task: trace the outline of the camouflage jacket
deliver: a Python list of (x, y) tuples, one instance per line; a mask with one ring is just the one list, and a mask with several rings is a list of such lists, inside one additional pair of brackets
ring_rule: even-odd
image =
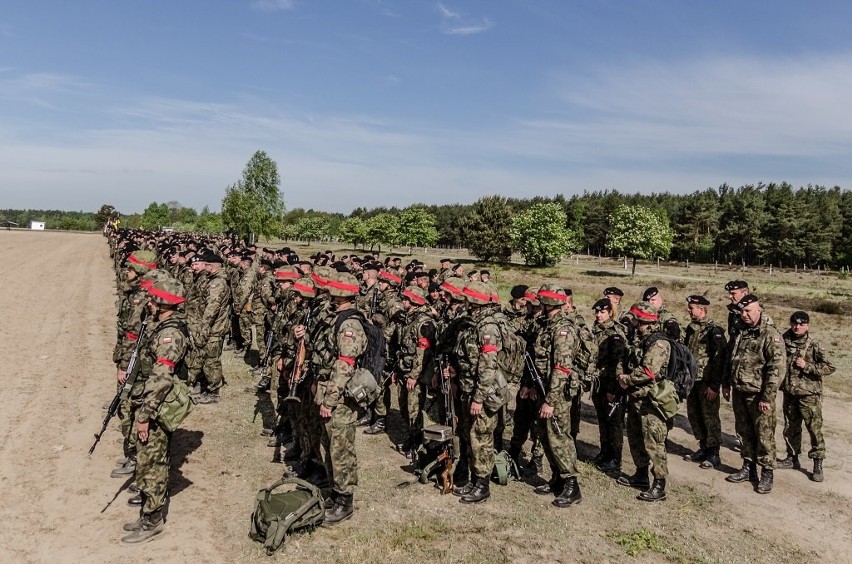
[(681, 328), (679, 323), (675, 316), (663, 305), (658, 311), (660, 325), (663, 332), (670, 338), (674, 340), (680, 341), (682, 336), (681, 333)]
[(598, 352), (595, 363), (600, 379), (600, 391), (604, 393), (614, 393), (618, 390), (617, 376), (624, 372), (624, 363), (629, 347), (623, 326), (611, 319), (602, 324), (596, 322), (592, 330), (598, 347)]
[(240, 271), (239, 277), (233, 292), (233, 308), (235, 313), (240, 313), (251, 310), (253, 291), (257, 275), (257, 271), (250, 267)]
[(324, 293), (324, 297), (318, 299), (316, 314), (308, 330), (306, 337), (307, 352), (306, 356), (310, 361), (309, 366), (312, 375), (318, 378), (322, 375), (328, 376), (331, 370), (335, 356), (335, 352), (329, 339), (324, 338), (325, 332), (330, 332), (336, 315), (328, 295)]
[(730, 386), (741, 392), (761, 394), (760, 401), (774, 403), (778, 388), (786, 368), (786, 353), (781, 333), (762, 316), (759, 324), (753, 328), (742, 328), (740, 333), (735, 338), (730, 355), (730, 368), (723, 385)]
[(325, 342), (322, 348), (330, 353), (323, 358), (323, 370), (319, 372), (317, 392), (315, 403), (333, 409), (344, 399), (344, 391), (355, 370), (357, 360), (365, 352), (367, 345), (367, 337), (360, 320), (354, 317), (347, 318), (340, 325), (339, 329), (335, 331), (336, 318), (343, 312), (338, 312), (331, 320), (331, 322), (317, 338)]
[(369, 320), (374, 315), (379, 312), (379, 305), (381, 294), (378, 289), (378, 284), (374, 283), (371, 287), (368, 288), (362, 285), (360, 289), (359, 294), (356, 298), (356, 306)]
[(204, 304), (200, 312), (198, 328), (198, 335), (192, 335), (197, 343), (204, 343), (211, 337), (215, 338), (224, 336), (229, 328), (229, 293), (225, 274), (221, 269), (214, 274), (207, 274), (207, 290), (205, 295)]
[[(797, 396), (818, 395), (822, 393), (823, 383), (823, 378), (835, 372), (836, 368), (827, 357), (824, 348), (807, 334), (798, 338), (789, 328), (783, 335), (787, 355), (786, 372), (780, 388), (784, 393)], [(795, 364), (796, 358), (803, 358), (806, 363), (805, 367), (800, 369)]]
[(566, 401), (564, 391), (568, 391), (572, 397), (576, 395), (579, 389), (579, 380), (572, 368), (579, 341), (577, 328), (570, 312), (560, 311), (549, 318), (543, 318), (531, 344), (533, 360), (537, 370), (543, 380), (548, 392), (544, 401), (552, 406), (556, 405), (560, 402)]
[(397, 363), (397, 372), (410, 378), (424, 381), (423, 378), (431, 378), (429, 371), (432, 365), (432, 356), (434, 351), (436, 335), (436, 328), (435, 323), (429, 312), (429, 305), (418, 307), (407, 314), (405, 324), (400, 329), (400, 345)]
[(124, 318), (119, 320), (120, 331), (123, 331), (118, 340), (114, 359), (119, 369), (126, 369), (136, 345), (142, 322), (142, 315), (147, 305), (148, 299), (146, 290), (136, 285), (132, 291), (125, 296)]
[(209, 278), (207, 272), (201, 272), (193, 275), (188, 285), (185, 285), (186, 297), (185, 308), (188, 322), (193, 329), (200, 325), (206, 301)]
[(144, 338), (140, 351), (140, 369), (130, 393), (131, 404), (136, 410), (136, 421), (145, 422), (156, 417), (162, 403), (173, 385), (173, 375), (185, 356), (189, 345), (188, 340), (181, 326), (186, 323), (182, 313), (176, 312), (167, 319), (154, 325), (148, 337)]
[(671, 351), (671, 344), (664, 339), (650, 339), (656, 331), (652, 331), (641, 337), (636, 336), (639, 341), (629, 348), (625, 365), (625, 374), (629, 375), (628, 384), (628, 391), (631, 398), (636, 399), (644, 398), (650, 391), (650, 384), (658, 380), (665, 379)]
[(727, 343), (724, 329), (706, 318), (700, 321), (692, 320), (685, 330), (683, 342), (692, 352), (698, 367), (698, 372), (696, 376), (696, 381), (703, 381), (705, 385), (718, 392), (722, 382), (726, 353)]
[(262, 319), (275, 304), (275, 281), (274, 276), (270, 271), (263, 274), (257, 272), (254, 281), (254, 285), (251, 292), (251, 309), (258, 317), (258, 319)]
[(457, 341), (453, 349), (453, 357), (458, 368), (457, 374), (459, 386), (462, 392), (472, 395), (471, 400), (480, 404), (499, 387), (500, 380), (497, 356), (502, 346), (500, 329), (493, 319), (491, 310), (485, 306), (473, 311), (469, 317), (470, 323), (459, 332)]

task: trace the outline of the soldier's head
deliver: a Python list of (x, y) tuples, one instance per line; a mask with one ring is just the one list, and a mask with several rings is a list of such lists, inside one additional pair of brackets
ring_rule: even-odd
[(396, 288), (402, 283), (403, 279), (394, 273), (387, 270), (381, 270), (378, 274), (378, 278), (379, 288), (382, 292), (386, 291), (389, 287)]
[(456, 263), (452, 268), (452, 273), (454, 277), (463, 278), (464, 266), (460, 263)]
[(247, 270), (251, 268), (253, 264), (254, 259), (253, 255), (246, 253), (240, 257), (240, 266), (243, 270)]
[(480, 275), (478, 270), (473, 270), (468, 273), (467, 278), (468, 282), (476, 282), (481, 281)]
[(238, 266), (241, 261), (242, 253), (237, 250), (231, 250), (227, 255), (227, 261), (230, 266)]
[(725, 291), (728, 292), (730, 300), (732, 304), (738, 304), (744, 297), (750, 293), (750, 290), (747, 282), (743, 280), (735, 280), (728, 282), (725, 286)]
[(180, 282), (169, 276), (160, 276), (147, 290), (149, 297), (149, 306), (152, 312), (160, 319), (167, 317), (177, 310), (178, 306), (185, 302), (185, 291), (183, 286)]
[(791, 331), (797, 336), (803, 336), (807, 334), (809, 330), (809, 316), (807, 312), (803, 311), (795, 311), (790, 318), (790, 323)]
[(208, 249), (200, 256), (200, 260), (203, 264), (205, 270), (211, 273), (215, 273), (219, 271), (223, 264), (224, 260), (212, 251), (213, 250)]
[(692, 320), (698, 321), (702, 320), (707, 316), (708, 308), (710, 304), (709, 300), (705, 297), (701, 295), (691, 295), (686, 298), (688, 312)]
[(311, 280), (306, 278), (302, 278), (292, 283), (293, 294), (298, 302), (304, 302), (313, 299), (317, 294), (315, 286)]
[(205, 263), (201, 260), (202, 256), (199, 254), (195, 254), (189, 257), (187, 261), (193, 273), (196, 274), (205, 271)]
[(525, 311), (527, 308), (528, 300), (527, 296), (529, 287), (526, 285), (515, 285), (510, 291), (511, 300), (510, 301), (510, 305), (514, 311)]
[(463, 303), (466, 299), (463, 290), (465, 285), (463, 280), (461, 278), (449, 277), (442, 282), (440, 286), (442, 293), (442, 298), (445, 302), (450, 303), (454, 301), (458, 303)]
[(138, 278), (148, 272), (157, 268), (157, 256), (153, 251), (143, 250), (138, 250), (131, 252), (127, 259), (127, 278), (132, 281)]
[(264, 274), (273, 270), (273, 262), (267, 258), (263, 258), (260, 262), (258, 269), (258, 273)]
[(401, 294), (400, 298), (403, 306), (406, 311), (410, 311), (426, 304), (426, 293), (420, 287), (414, 286), (406, 288)]
[(565, 308), (570, 305), (570, 300), (571, 292), (558, 285), (552, 284), (544, 284), (539, 289), (536, 294), (545, 315), (552, 316), (556, 314), (558, 310)]
[(622, 290), (616, 287), (608, 287), (604, 289), (603, 294), (605, 298), (609, 298), (614, 309), (618, 307), (624, 294)]
[(481, 281), (486, 283), (490, 282), (491, 276), (491, 274), (489, 270), (485, 269), (479, 271), (480, 279)]
[(470, 310), (477, 310), (492, 303), (491, 289), (488, 285), (481, 282), (469, 282), (462, 290), (464, 296), (468, 304)]
[(597, 301), (596, 301), (592, 308), (597, 323), (602, 324), (612, 319), (613, 311), (611, 300), (608, 298), (603, 298)]
[(380, 269), (380, 267), (378, 263), (370, 261), (362, 264), (361, 266), (361, 270), (363, 274), (362, 281), (366, 287), (370, 288), (377, 282)]
[(634, 303), (629, 310), (631, 322), (637, 333), (643, 336), (655, 331), (658, 327), (659, 317), (657, 309), (652, 305), (645, 301)]
[(359, 284), (357, 279), (354, 275), (344, 272), (332, 272), (326, 281), (326, 286), (338, 311), (353, 307), (354, 301), (360, 290)]
[(659, 310), (663, 305), (663, 299), (661, 293), (657, 287), (649, 287), (643, 292), (642, 301), (649, 303), (653, 306)]
[(440, 265), (441, 269), (449, 269), (452, 263), (452, 260), (448, 258), (442, 258), (440, 261)]
[(423, 290), (427, 290), (430, 282), (430, 277), (428, 272), (420, 270), (415, 272), (415, 280), (416, 286)]
[(737, 306), (741, 320), (749, 327), (756, 327), (761, 322), (762, 309), (758, 297), (754, 294), (746, 294), (737, 304)]
[(293, 266), (286, 265), (279, 268), (274, 271), (274, 277), (280, 292), (286, 292), (291, 289), (294, 283), (301, 278), (299, 271)]

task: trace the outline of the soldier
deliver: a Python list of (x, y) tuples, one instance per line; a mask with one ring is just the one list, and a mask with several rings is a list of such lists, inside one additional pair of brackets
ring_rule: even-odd
[(608, 287), (604, 289), (603, 294), (604, 298), (609, 298), (612, 306), (612, 318), (616, 320), (621, 320), (621, 310), (620, 306), (621, 300), (624, 294), (622, 290), (616, 287)]
[(222, 269), (223, 260), (209, 249), (200, 258), (206, 271), (207, 279), (207, 290), (203, 305), (199, 308), (200, 318), (196, 327), (197, 334), (192, 335), (192, 340), (200, 348), (201, 368), (207, 380), (206, 391), (195, 396), (196, 403), (204, 404), (217, 403), (219, 399), (219, 392), (224, 382), (221, 360), (223, 338), (228, 329), (229, 305), (229, 291), (225, 272)]
[(736, 336), (739, 332), (741, 325), (739, 310), (736, 306), (746, 295), (750, 294), (750, 290), (747, 282), (743, 280), (733, 280), (724, 285), (725, 291), (728, 292), (731, 304), (729, 307), (728, 324), (728, 330), (729, 344), (732, 345)]
[[(557, 507), (564, 508), (580, 502), (582, 497), (577, 478), (578, 474), (576, 449), (573, 437), (564, 431), (569, 429), (571, 420), (570, 410), (573, 398), (581, 393), (581, 386), (577, 373), (572, 368), (579, 341), (576, 325), (568, 317), (569, 298), (565, 289), (555, 285), (545, 284), (537, 291), (537, 298), (541, 305), (543, 318), (542, 323), (531, 345), (534, 363), (544, 383), (547, 394), (545, 398), (538, 398), (542, 402), (538, 411), (538, 432), (552, 472), (551, 481), (534, 489), (536, 494), (546, 495), (553, 493), (557, 494), (552, 504)], [(531, 397), (536, 400), (537, 390), (531, 390)]]
[(757, 465), (761, 466), (762, 470), (757, 488), (757, 493), (766, 494), (772, 491), (775, 460), (775, 403), (778, 386), (784, 374), (786, 361), (786, 354), (781, 335), (775, 327), (769, 324), (756, 294), (748, 294), (737, 303), (743, 328), (736, 336), (730, 352), (730, 369), (725, 373), (722, 390), (724, 398), (732, 402), (737, 433), (742, 440), (741, 453), (743, 464), (741, 470), (728, 476), (726, 480), (734, 483), (757, 480)]
[[(226, 280), (228, 284), (230, 299), (232, 304), (236, 301), (236, 297), (239, 292), (238, 286), (241, 276), (242, 270), (240, 266), (242, 254), (239, 250), (233, 249), (226, 254), (226, 263), (224, 268)], [(233, 309), (229, 313), (229, 332), (230, 340), (224, 350), (233, 350), (238, 354), (243, 354), (247, 345), (243, 340), (243, 337), (239, 326), (240, 318)]]
[(150, 295), (149, 307), (156, 323), (150, 335), (145, 339), (140, 352), (140, 370), (131, 390), (130, 396), (137, 439), (137, 464), (135, 472), (135, 479), (142, 501), (139, 520), (124, 525), (124, 530), (131, 533), (122, 538), (122, 542), (132, 544), (147, 541), (162, 532), (164, 528), (163, 513), (168, 491), (170, 433), (159, 424), (156, 418), (162, 403), (174, 384), (174, 372), (184, 358), (188, 345), (187, 331), (183, 315), (177, 307), (185, 301), (183, 287), (175, 280), (170, 278), (156, 282), (147, 290)]
[(356, 300), (356, 306), (369, 320), (377, 312), (379, 296), (378, 281), (379, 267), (377, 263), (369, 262), (362, 266), (362, 276), (359, 294)]
[[(618, 477), (618, 484), (632, 487), (649, 488), (638, 494), (637, 499), (650, 502), (666, 499), (666, 482), (668, 474), (665, 444), (668, 433), (672, 426), (672, 419), (668, 419), (653, 405), (651, 395), (658, 391), (666, 375), (666, 369), (670, 360), (671, 346), (667, 340), (652, 337), (659, 329), (659, 319), (656, 309), (646, 302), (639, 302), (630, 307), (631, 321), (635, 328), (637, 342), (629, 350), (625, 367), (627, 372), (618, 376), (618, 383), (628, 398), (627, 411), (627, 437), (636, 472), (631, 476)], [(649, 465), (652, 465), (653, 483), (649, 485)]]
[(252, 349), (253, 340), (252, 337), (252, 313), (251, 313), (253, 294), (257, 272), (253, 267), (253, 257), (249, 254), (245, 254), (240, 257), (239, 276), (233, 296), (233, 310), (234, 314), (238, 319), (238, 324), (241, 340), (244, 344), (246, 353)]
[(813, 461), (813, 471), (810, 479), (816, 482), (823, 482), (823, 460), (825, 456), (825, 446), (822, 430), (822, 378), (835, 372), (835, 368), (828, 358), (822, 346), (811, 338), (809, 331), (809, 315), (803, 311), (797, 311), (790, 317), (790, 328), (783, 334), (787, 355), (786, 375), (780, 387), (783, 393), (784, 435), (787, 451), (786, 458), (778, 461), (777, 468), (801, 468), (798, 456), (801, 451), (803, 422), (810, 436), (811, 448), (808, 455)]
[(325, 341), (327, 354), (317, 372), (317, 389), (315, 402), (319, 407), (319, 414), (323, 421), (322, 444), (326, 454), (325, 463), (332, 489), (323, 525), (332, 526), (352, 516), (354, 488), (357, 484), (357, 461), (355, 449), (355, 425), (358, 407), (354, 399), (346, 395), (344, 391), (354, 372), (357, 360), (366, 350), (367, 338), (360, 321), (345, 312), (355, 309), (355, 298), (360, 290), (357, 280), (352, 274), (338, 273), (326, 281), (334, 305), (335, 319), (327, 329), (318, 338)]
[(469, 304), (472, 327), (459, 335), (454, 351), (461, 409), (457, 413), (459, 417), (458, 433), (469, 437), (469, 452), (461, 455), (468, 454), (472, 471), (471, 481), (466, 485), (454, 489), (454, 495), (459, 496), (462, 503), (478, 503), (487, 500), (490, 495), (490, 478), (495, 464), (494, 435), (498, 413), (508, 400), (508, 384), (497, 364), (498, 353), (502, 346), (501, 333), (492, 313), (490, 287), (480, 282), (471, 282), (462, 290)]
[(687, 399), (687, 415), (694, 435), (699, 444), (699, 451), (683, 456), (686, 461), (701, 462), (700, 467), (705, 469), (722, 467), (719, 452), (721, 443), (720, 398), (719, 391), (721, 386), (727, 346), (724, 329), (713, 322), (708, 316), (709, 300), (702, 295), (690, 295), (686, 300), (691, 323), (685, 328), (684, 343), (691, 351), (698, 366), (698, 370), (695, 383)]
[(649, 303), (657, 309), (660, 327), (667, 336), (674, 340), (680, 341), (681, 337), (681, 328), (675, 316), (665, 307), (662, 296), (657, 287), (649, 287), (644, 291), (642, 300)]
[[(266, 335), (269, 328), (269, 313), (275, 306), (275, 280), (272, 273), (273, 265), (268, 259), (262, 259), (257, 271), (253, 288), (251, 294), (251, 310), (247, 314), (256, 335), (259, 355), (258, 359), (259, 363), (265, 359), (267, 354)], [(254, 375), (258, 375), (260, 367), (259, 364), (255, 369)]]
[(407, 426), (407, 441), (398, 449), (403, 452), (415, 451), (422, 441), (423, 412), (426, 396), (426, 386), (432, 381), (433, 357), (436, 334), (435, 323), (431, 316), (424, 292), (418, 286), (404, 289), (401, 296), (402, 305), (405, 311), (405, 323), (400, 329), (399, 349), (396, 370), (401, 384), (399, 398), (400, 409)]
[(623, 327), (614, 321), (611, 299), (604, 298), (595, 302), (592, 308), (595, 316), (593, 332), (598, 348), (595, 366), (599, 376), (599, 382), (592, 394), (592, 402), (595, 407), (599, 429), (600, 451), (595, 459), (598, 469), (604, 472), (620, 472), (623, 446), (624, 408), (623, 402), (616, 402), (616, 395), (619, 387), (617, 377), (624, 372), (623, 366), (628, 346), (627, 339)]
[(448, 278), (452, 276), (452, 272), (451, 268), (452, 260), (448, 258), (442, 258), (440, 261), (440, 271), (438, 275), (437, 281), (439, 284), (443, 282)]

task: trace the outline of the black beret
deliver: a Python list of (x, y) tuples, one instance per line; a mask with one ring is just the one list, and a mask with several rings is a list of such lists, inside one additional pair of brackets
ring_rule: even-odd
[(455, 263), (457, 264), (453, 264), (451, 269), (454, 270), (461, 268), (462, 268), (463, 265), (460, 263)]
[(659, 294), (659, 291), (657, 287), (648, 287), (643, 293), (642, 301), (647, 301)]
[(247, 254), (243, 254), (240, 258), (241, 261), (248, 261), (253, 262), (254, 260), (254, 256), (249, 253), (245, 253)]
[(363, 264), (362, 265), (362, 270), (366, 271), (369, 270), (375, 271), (377, 272), (381, 270), (381, 266), (377, 263), (371, 261)]
[(624, 292), (620, 289), (616, 287), (609, 287), (604, 289), (603, 293), (605, 296), (610, 295), (616, 295), (622, 297), (624, 296)]
[(529, 288), (527, 285), (516, 285), (511, 289), (510, 294), (513, 299), (517, 299), (524, 298), (526, 293)]
[(429, 273), (422, 270), (413, 273), (415, 278), (430, 277)]
[(428, 290), (430, 293), (433, 292), (440, 292), (441, 290), (440, 285), (436, 283), (432, 282), (430, 282)]
[(729, 303), (727, 306), (728, 311), (732, 313), (739, 313), (739, 309), (736, 303)]
[(261, 259), (260, 264), (265, 267), (270, 268), (270, 269), (274, 267), (274, 265), (273, 261), (263, 258), (265, 259)]
[(701, 295), (691, 295), (686, 298), (687, 303), (697, 305), (706, 306), (710, 305), (709, 300), (705, 297)]
[(608, 298), (604, 298), (595, 302), (592, 308), (595, 311), (603, 311), (605, 310), (612, 311), (612, 301)]
[(490, 276), (490, 271), (486, 269), (484, 269), (480, 271), (481, 276), (482, 274)]
[(409, 272), (405, 274), (404, 281), (406, 285), (416, 278), (417, 277), (416, 273), (412, 272)]
[(730, 292), (734, 290), (745, 289), (749, 288), (748, 283), (743, 280), (733, 280), (724, 285), (725, 291)]
[(207, 249), (201, 255), (201, 261), (209, 263), (215, 263), (222, 264), (223, 262), (222, 258), (217, 255), (211, 250)]
[(749, 305), (760, 300), (755, 294), (748, 294), (740, 300), (737, 304), (737, 309), (742, 310)]
[(428, 274), (430, 277), (438, 274), (438, 270), (434, 268), (433, 268), (428, 271)]
[(796, 311), (791, 315), (790, 319), (790, 323), (803, 324), (809, 323), (809, 316), (807, 312), (803, 311)]
[(350, 271), (346, 264), (341, 261), (337, 261), (337, 262), (332, 263), (331, 268), (338, 272), (344, 272), (349, 273)]
[(449, 258), (443, 258), (438, 262), (442, 263), (447, 262), (451, 263), (453, 261)]

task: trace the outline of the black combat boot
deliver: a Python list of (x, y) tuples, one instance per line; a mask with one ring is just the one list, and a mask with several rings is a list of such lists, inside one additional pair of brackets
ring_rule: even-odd
[(529, 477), (533, 477), (539, 475), (543, 472), (543, 460), (542, 456), (531, 456), (529, 462), (523, 467), (522, 472), (524, 476)]
[(722, 463), (720, 458), (719, 451), (719, 446), (713, 447), (708, 447), (706, 451), (706, 457), (704, 461), (700, 463), (700, 468), (705, 469), (713, 468), (718, 469), (720, 468)]
[(520, 446), (510, 446), (507, 452), (512, 460), (514, 461), (516, 465), (520, 466), (520, 462), (521, 448)]
[(774, 472), (773, 469), (763, 467), (761, 473), (760, 480), (757, 486), (757, 493), (762, 494), (767, 494), (772, 491), (773, 483), (773, 476)]
[(459, 502), (467, 504), (485, 502), (490, 496), (490, 481), (488, 477), (478, 477), (471, 491), (465, 495), (461, 496)]
[(814, 482), (821, 482), (824, 480), (823, 469), (823, 459), (814, 459), (814, 463), (812, 477), (811, 477)]
[(333, 526), (347, 519), (351, 518), (354, 513), (353, 502), (353, 494), (347, 494), (337, 493), (333, 505), (326, 510), (324, 520), (322, 526)]
[(122, 542), (128, 544), (136, 544), (148, 541), (159, 534), (164, 530), (164, 523), (161, 511), (156, 511), (149, 514), (143, 515), (141, 519), (141, 524), (128, 535), (121, 539)]
[(621, 466), (621, 461), (615, 457), (597, 464), (597, 468), (602, 472), (607, 473), (620, 472)]
[[(471, 475), (470, 479), (463, 485), (457, 485), (455, 486), (452, 493), (454, 496), (461, 497), (469, 495), (476, 485), (478, 481), (477, 476)], [(456, 481), (456, 484), (459, 484), (461, 482)]]
[(784, 459), (780, 459), (776, 461), (776, 467), (779, 469), (800, 469), (801, 465), (797, 455), (789, 455)]
[(577, 478), (575, 477), (569, 477), (565, 482), (562, 490), (556, 498), (552, 501), (552, 505), (561, 508), (565, 508), (581, 502), (582, 497)]
[(655, 478), (651, 487), (647, 490), (640, 493), (636, 498), (639, 500), (650, 502), (660, 501), (666, 499), (666, 494), (665, 490), (666, 484), (666, 479), (657, 479)]
[(611, 459), (612, 457), (610, 453), (608, 448), (602, 448), (594, 458), (593, 461), (594, 465), (599, 465)]
[(753, 481), (757, 479), (756, 463), (745, 460), (744, 459), (742, 468), (738, 471), (729, 475), (725, 478), (727, 482), (738, 483), (748, 481)]
[(363, 431), (364, 434), (370, 435), (374, 435), (383, 434), (386, 428), (386, 417), (382, 416), (377, 416), (374, 422), (368, 428)]
[(363, 416), (356, 420), (356, 427), (369, 426), (373, 420), (375, 414), (373, 409), (367, 409)]
[(639, 488), (648, 488), (650, 484), (649, 477), (649, 470), (647, 465), (643, 467), (638, 467), (632, 476), (622, 476), (617, 479), (617, 483), (624, 486)]
[(699, 448), (696, 452), (686, 455), (683, 458), (684, 460), (692, 462), (702, 462), (706, 460), (709, 454), (708, 450), (703, 443), (700, 443)]
[(558, 494), (565, 487), (565, 482), (559, 477), (558, 473), (554, 473), (550, 481), (535, 488), (534, 493), (541, 495)]
[(141, 494), (141, 493), (128, 498), (127, 503), (128, 505), (137, 507), (142, 505), (143, 501)]

